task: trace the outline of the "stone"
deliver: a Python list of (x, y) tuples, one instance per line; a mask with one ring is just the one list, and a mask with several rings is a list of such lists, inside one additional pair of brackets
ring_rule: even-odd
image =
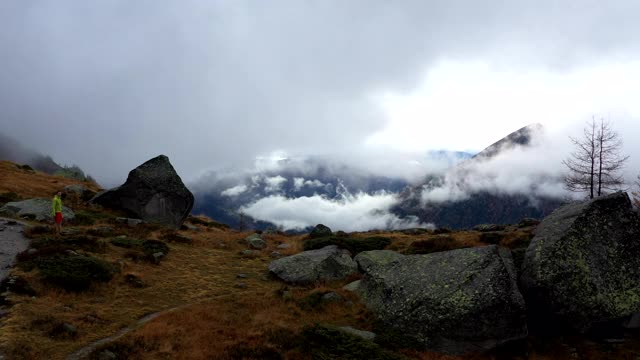
[(5, 231), (7, 227), (3, 225), (0, 225), (0, 232), (4, 231), (4, 229)]
[(246, 289), (248, 287), (246, 283), (240, 282), (241, 283), (237, 283), (233, 286), (236, 288), (242, 289)]
[(165, 254), (162, 252), (157, 252), (152, 254), (153, 263), (158, 264), (159, 264), (161, 260), (165, 257)]
[(343, 285), (343, 289), (348, 291), (357, 293), (361, 282), (361, 280), (356, 280), (344, 286)]
[(640, 217), (633, 209), (628, 195), (622, 191), (588, 201), (566, 205), (558, 209), (544, 219), (537, 228), (525, 255), (520, 282), (520, 286), (527, 301), (531, 319), (545, 327), (566, 328), (583, 332), (597, 329), (600, 325), (628, 317), (640, 311), (640, 234)]
[(294, 284), (308, 284), (324, 280), (335, 280), (342, 279), (353, 273), (357, 272), (357, 263), (352, 259), (349, 250), (339, 249), (336, 245), (331, 245), (321, 249), (306, 251), (294, 255), (281, 258), (270, 263), (269, 268), (270, 272), (286, 282)]
[(87, 201), (93, 198), (97, 193), (94, 191), (81, 184), (73, 184), (64, 187), (64, 193), (76, 196), (83, 200)]
[(144, 223), (145, 222), (141, 219), (138, 219), (122, 217), (118, 217), (114, 220), (119, 223), (126, 224), (131, 227), (135, 227), (139, 225)]
[(318, 238), (330, 236), (332, 235), (332, 232), (330, 228), (322, 224), (317, 224), (312, 230), (309, 235), (309, 238)]
[(473, 227), (474, 232), (475, 231), (484, 232), (490, 232), (501, 231), (505, 229), (506, 227), (505, 225), (491, 224), (480, 224)]
[(281, 250), (285, 250), (291, 248), (291, 245), (287, 243), (282, 243), (277, 246), (277, 249)]
[(161, 155), (147, 161), (130, 172), (125, 183), (119, 187), (103, 192), (95, 196), (91, 201), (102, 206), (126, 211), (134, 217), (140, 218), (147, 222), (163, 224), (178, 230), (190, 212), (194, 203), (194, 196), (186, 187), (166, 156)]
[(200, 232), (200, 228), (192, 224), (185, 222), (185, 224), (184, 222), (181, 229), (197, 232)]
[(348, 326), (341, 326), (343, 327), (338, 327), (338, 330), (358, 337), (368, 341), (374, 341), (376, 337), (376, 334), (372, 332), (356, 329), (352, 327)]
[(321, 298), (323, 302), (342, 302), (344, 299), (341, 295), (335, 292), (331, 292), (324, 294)]
[(274, 252), (271, 252), (270, 256), (273, 258), (278, 258), (282, 256), (280, 252), (276, 251), (272, 251)]
[(259, 234), (251, 234), (245, 238), (246, 243), (252, 248), (255, 249), (262, 249), (266, 247), (266, 243), (261, 237)]
[(236, 275), (237, 278), (246, 279), (248, 276), (246, 274), (242, 273)]
[(108, 350), (104, 350), (100, 352), (98, 356), (98, 360), (116, 360), (117, 358), (116, 354)]
[(379, 261), (367, 266), (362, 259), (377, 258), (364, 252), (360, 254), (359, 264), (364, 268), (363, 277), (356, 291), (369, 309), (389, 328), (430, 350), (454, 354), (487, 350), (509, 341), (523, 338), (528, 335), (525, 302), (517, 286), (515, 270), (509, 249), (491, 246), (468, 248), (421, 255), (384, 255), (382, 259), (394, 259), (390, 261)]
[[(0, 208), (0, 214), (5, 214), (11, 216), (15, 216), (32, 220), (41, 221), (53, 221), (52, 206), (52, 199), (36, 198), (15, 202), (9, 202)], [(63, 205), (62, 212), (65, 221), (72, 221), (75, 217), (75, 213), (69, 208)]]
[(518, 223), (518, 227), (526, 227), (535, 226), (539, 225), (541, 221), (537, 219), (531, 218), (524, 218)]
[(374, 250), (372, 251), (367, 251), (359, 253), (354, 259), (358, 264), (359, 269), (364, 272), (368, 271), (375, 267), (384, 266), (398, 260), (404, 258), (404, 256), (394, 251), (388, 250)]

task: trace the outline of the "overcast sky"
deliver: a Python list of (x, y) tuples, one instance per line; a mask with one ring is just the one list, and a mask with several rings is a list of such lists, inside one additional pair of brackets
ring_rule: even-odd
[(166, 154), (186, 181), (194, 180), (207, 170), (248, 165), (264, 154), (322, 155), (361, 162), (407, 161), (430, 149), (479, 150), (524, 125), (537, 121), (556, 134), (575, 133), (591, 116), (606, 117), (623, 136), (633, 169), (640, 169), (640, 100), (639, 1), (376, 1), (372, 0), (264, 1), (124, 1), (31, 1), (7, 0), (0, 3), (0, 130), (49, 155), (61, 163), (78, 164), (104, 184), (122, 182), (130, 169), (160, 153)]

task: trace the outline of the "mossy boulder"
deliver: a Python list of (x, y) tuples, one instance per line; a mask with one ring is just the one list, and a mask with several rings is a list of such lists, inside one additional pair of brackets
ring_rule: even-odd
[(620, 192), (589, 201), (563, 206), (543, 220), (526, 252), (520, 282), (533, 319), (541, 319), (547, 324), (553, 321), (579, 331), (583, 332), (618, 319), (622, 319), (640, 311), (640, 217), (632, 208), (631, 201), (626, 193)]
[(357, 272), (357, 265), (347, 250), (341, 249), (334, 245), (330, 245), (321, 249), (307, 251), (273, 261), (269, 266), (269, 271), (281, 279), (289, 283), (296, 284), (309, 284), (317, 281), (342, 279), (353, 273)]
[[(366, 305), (390, 331), (403, 334), (409, 341), (429, 350), (456, 354), (492, 348), (507, 341), (524, 338), (528, 334), (524, 300), (517, 287), (516, 274), (509, 249), (492, 246), (462, 249), (423, 255), (393, 255), (378, 252), (362, 253), (357, 258), (365, 274), (356, 290)], [(371, 258), (383, 259), (370, 262)]]
[[(39, 221), (53, 221), (52, 206), (52, 199), (35, 198), (26, 200), (6, 203), (5, 205), (0, 208), (0, 215), (6, 215), (19, 217)], [(72, 221), (75, 217), (75, 213), (69, 208), (63, 205), (62, 212), (63, 216), (66, 221)]]

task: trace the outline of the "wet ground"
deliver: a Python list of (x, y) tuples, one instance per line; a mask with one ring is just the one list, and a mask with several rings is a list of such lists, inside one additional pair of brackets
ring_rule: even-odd
[(14, 262), (17, 254), (27, 249), (29, 245), (29, 240), (25, 238), (22, 232), (24, 224), (10, 219), (0, 218), (0, 281), (7, 277)]

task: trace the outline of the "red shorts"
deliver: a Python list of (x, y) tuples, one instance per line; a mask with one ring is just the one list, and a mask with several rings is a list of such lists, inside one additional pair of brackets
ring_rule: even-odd
[(63, 217), (61, 212), (56, 212), (55, 217), (55, 223), (59, 224), (62, 223)]

